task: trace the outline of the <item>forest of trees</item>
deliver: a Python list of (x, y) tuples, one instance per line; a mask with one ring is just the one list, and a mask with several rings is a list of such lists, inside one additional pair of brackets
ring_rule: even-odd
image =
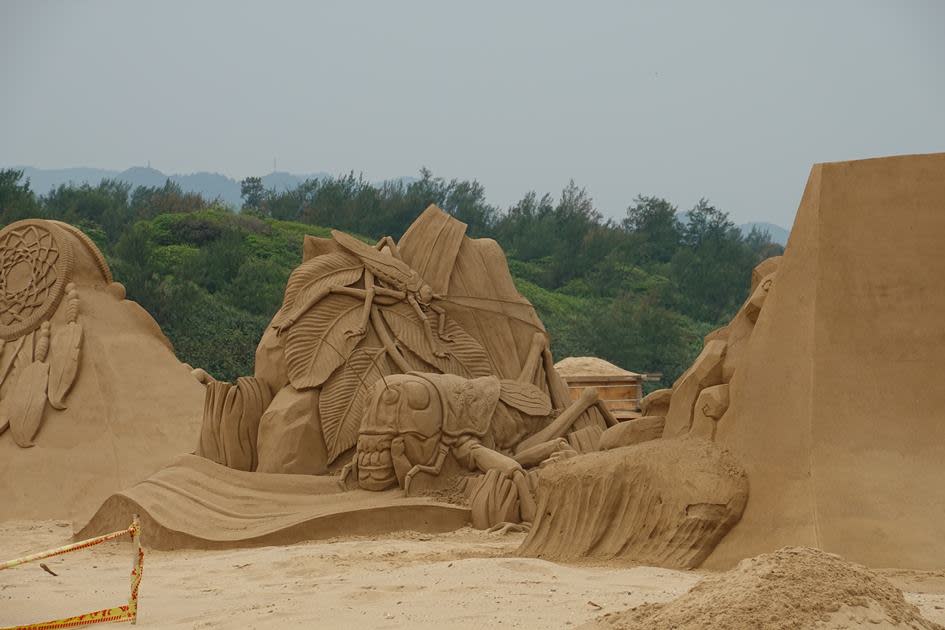
[(483, 187), (476, 181), (444, 180), (423, 169), (417, 181), (372, 184), (353, 174), (307, 181), (287, 193), (264, 189), (258, 177), (242, 181), (243, 207), (237, 210), (182, 190), (169, 180), (163, 187), (137, 187), (106, 180), (97, 185), (62, 185), (42, 197), (34, 194), (19, 170), (0, 170), (0, 226), (23, 218), (42, 217), (66, 221), (80, 227), (99, 245), (129, 296), (151, 312), (173, 343), (180, 359), (226, 380), (252, 373), (254, 348), (265, 326), (281, 303), (283, 288), (291, 270), (300, 262), (304, 234), (327, 236), (329, 228), (341, 229), (372, 240), (388, 234), (398, 238), (422, 210), (433, 202), (469, 225), (468, 236), (495, 238), (505, 250), (518, 288), (535, 306), (551, 336), (554, 356), (595, 355), (634, 371), (663, 372), (663, 384), (670, 384), (698, 353), (705, 333), (728, 321), (746, 297), (753, 266), (782, 250), (763, 233), (742, 234), (725, 212), (702, 200), (681, 217), (676, 207), (662, 198), (636, 196), (620, 222), (603, 218), (586, 190), (570, 182), (559, 195), (529, 193), (507, 210), (488, 203)]

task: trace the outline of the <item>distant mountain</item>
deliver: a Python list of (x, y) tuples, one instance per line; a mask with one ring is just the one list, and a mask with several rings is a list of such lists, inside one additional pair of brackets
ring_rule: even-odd
[[(773, 242), (785, 246), (790, 232), (786, 229), (777, 225), (766, 222), (748, 222), (740, 225), (738, 227), (742, 234), (746, 236), (751, 232), (752, 228), (756, 228), (763, 232), (767, 232)], [(676, 215), (680, 222), (684, 224), (688, 223), (689, 219), (689, 211), (679, 211)]]
[(774, 224), (766, 222), (749, 222), (739, 225), (739, 228), (743, 234), (747, 236), (754, 227), (763, 232), (767, 232), (772, 241), (781, 245), (786, 246), (790, 231), (784, 228)]
[[(133, 187), (142, 186), (150, 187), (163, 186), (168, 179), (178, 184), (186, 192), (198, 193), (209, 199), (218, 199), (228, 205), (239, 207), (241, 203), (240, 185), (239, 181), (218, 173), (202, 172), (187, 174), (167, 174), (149, 167), (134, 167), (121, 171), (89, 168), (43, 169), (27, 166), (17, 166), (30, 181), (32, 190), (40, 195), (44, 195), (60, 185), (72, 183), (77, 185), (86, 184), (96, 186), (104, 179), (111, 179), (127, 183)], [(285, 172), (274, 172), (262, 177), (263, 185), (268, 189), (273, 189), (279, 192), (293, 189), (306, 180), (328, 177), (328, 173), (323, 172), (303, 175), (292, 174)]]

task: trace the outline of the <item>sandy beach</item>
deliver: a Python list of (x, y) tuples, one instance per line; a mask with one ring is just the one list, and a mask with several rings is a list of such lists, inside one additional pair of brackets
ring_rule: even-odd
[[(278, 547), (208, 551), (148, 551), (140, 597), (139, 626), (155, 628), (267, 628), (312, 625), (342, 628), (433, 628), (452, 627), (569, 628), (642, 603), (668, 601), (688, 591), (704, 573), (699, 571), (678, 571), (648, 567), (568, 565), (512, 557), (523, 535), (497, 535), (466, 529), (439, 535), (404, 532), (385, 537), (343, 538)], [(127, 596), (131, 556), (129, 542), (112, 542), (45, 561), (56, 576), (51, 576), (35, 563), (0, 572), (0, 624), (7, 625), (52, 619), (121, 603)], [(0, 525), (0, 558), (5, 559), (70, 542), (70, 524), (63, 521), (12, 521)], [(945, 624), (945, 572), (883, 571), (930, 620)]]

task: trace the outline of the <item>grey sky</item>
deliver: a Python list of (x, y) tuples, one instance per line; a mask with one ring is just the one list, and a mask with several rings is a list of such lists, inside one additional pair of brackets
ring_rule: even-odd
[(279, 170), (302, 173), (359, 171), (371, 180), (413, 174), (424, 164), (440, 176), (479, 179), (492, 202), (506, 206), (529, 190), (558, 192), (571, 178), (588, 189), (605, 215), (619, 216), (636, 193), (661, 195), (685, 208), (704, 195), (738, 220), (769, 220), (789, 228), (811, 163), (890, 154), (945, 151), (945, 2), (571, 2), (478, 2), (243, 3), (229, 2), (0, 2), (0, 165), (125, 167), (147, 163), (166, 172), (217, 171), (236, 177), (270, 172), (276, 157)]

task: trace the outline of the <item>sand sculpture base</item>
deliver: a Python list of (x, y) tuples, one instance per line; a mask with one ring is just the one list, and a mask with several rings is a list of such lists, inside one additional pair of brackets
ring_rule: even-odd
[(335, 477), (281, 474), (251, 473), (235, 470), (193, 455), (185, 455), (145, 481), (110, 497), (76, 534), (77, 538), (87, 538), (119, 528), (135, 513), (140, 514), (149, 549), (202, 548), (207, 549), (285, 544), (345, 535), (374, 535), (404, 530), (432, 533), (455, 530), (469, 523), (469, 510), (461, 506), (437, 502), (426, 498), (405, 498), (400, 491), (381, 492), (355, 491), (342, 492)]

